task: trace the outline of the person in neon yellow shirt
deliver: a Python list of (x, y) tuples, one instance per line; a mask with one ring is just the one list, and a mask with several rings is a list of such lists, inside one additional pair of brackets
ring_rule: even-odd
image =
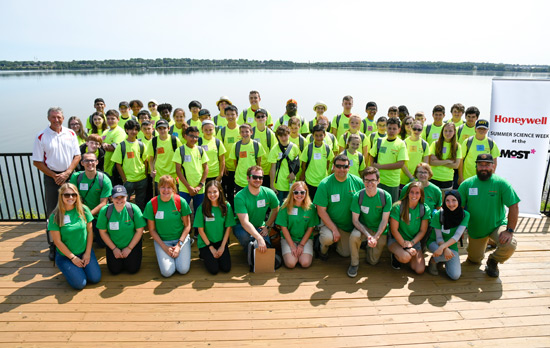
[[(287, 126), (282, 125), (277, 129), (276, 133), (279, 143), (272, 147), (268, 156), (268, 160), (271, 166), (270, 171), (270, 188), (276, 193), (279, 200), (282, 203), (289, 193), (289, 188), (295, 180), (299, 166), (299, 157), (300, 153), (299, 146), (289, 141), (289, 136), (290, 132)], [(296, 161), (297, 166), (292, 166), (292, 161)]]
[(109, 129), (108, 125), (106, 121), (106, 116), (100, 113), (96, 112), (90, 116), (92, 119), (92, 123), (91, 127), (90, 134), (96, 134), (100, 136), (102, 136), (104, 132), (108, 130)]
[(74, 131), (77, 136), (78, 144), (80, 146), (86, 142), (88, 136), (84, 129), (82, 122), (78, 117), (74, 116), (73, 116), (68, 119), (68, 127)]
[[(128, 120), (133, 119), (137, 121), (138, 117), (129, 114), (129, 103), (125, 101), (123, 101), (119, 103), (119, 108), (120, 116), (118, 125), (122, 128), (124, 128), (124, 125)], [(139, 111), (138, 114), (139, 116)]]
[(346, 148), (340, 153), (347, 156), (350, 163), (350, 167), (349, 174), (355, 175), (359, 177), (361, 172), (366, 168), (366, 161), (368, 157), (366, 157), (359, 151), (358, 151), (361, 145), (361, 139), (359, 134), (350, 134), (347, 140)]
[(360, 131), (361, 125), (361, 120), (360, 116), (354, 114), (349, 117), (349, 127), (348, 131), (343, 134), (338, 138), (339, 152), (341, 153), (346, 147), (347, 139), (350, 134), (356, 134), (360, 136), (361, 142), (360, 150), (365, 157), (368, 156), (368, 140), (366, 135)]
[(425, 115), (423, 111), (420, 111), (415, 114), (415, 121), (418, 121), (422, 124), (423, 128), (426, 120), (426, 119)]
[(412, 125), (415, 119), (411, 116), (405, 116), (402, 121), (402, 125), (399, 136), (403, 141), (412, 135)]
[(432, 124), (428, 124), (424, 129), (422, 134), (422, 138), (427, 141), (430, 145), (438, 139), (441, 133), (443, 126), (443, 120), (445, 116), (445, 110), (444, 106), (440, 105), (436, 105), (433, 109), (432, 114), (434, 121)]
[(441, 131), (441, 134), (438, 140), (430, 145), (430, 163), (434, 175), (431, 181), (433, 183), (441, 189), (444, 193), (451, 190), (453, 185), (453, 169), (457, 169), (459, 167), (462, 155), (461, 145), (456, 142), (456, 129), (453, 122), (449, 122), (444, 125)]
[(119, 112), (113, 109), (112, 109), (107, 111), (106, 115), (107, 123), (109, 127), (107, 131), (103, 133), (103, 148), (106, 152), (104, 162), (105, 173), (112, 177), (113, 185), (116, 185), (122, 183), (119, 176), (113, 172), (114, 163), (111, 159), (117, 145), (121, 142), (126, 138), (126, 134), (124, 130), (118, 126)]
[(173, 161), (176, 165), (176, 173), (179, 179), (179, 194), (189, 205), (192, 199), (195, 213), (202, 203), (204, 198), (204, 187), (208, 173), (208, 162), (209, 158), (204, 149), (196, 145), (199, 138), (199, 132), (196, 127), (191, 126), (186, 129), (186, 144), (182, 145), (179, 149), (174, 152)]
[[(318, 120), (316, 125), (320, 125), (324, 129), (326, 129), (325, 134), (324, 142), (328, 145), (334, 153), (337, 156), (339, 148), (338, 145), (338, 141), (335, 135), (329, 132), (330, 124), (329, 119), (323, 115), (318, 117)], [(309, 134), (306, 139), (306, 146), (314, 141), (313, 138), (313, 134)], [(290, 139), (291, 143), (293, 140), (292, 129), (291, 127), (291, 132)], [(309, 129), (313, 132), (313, 128)]]
[[(151, 120), (151, 117), (148, 110), (141, 110), (138, 114), (138, 119), (140, 126), (140, 131), (137, 136), (137, 140), (138, 139), (145, 143), (151, 140), (153, 137), (158, 135), (154, 129), (155, 124), (157, 124), (155, 122)], [(150, 132), (146, 134), (148, 135), (143, 134), (146, 132), (144, 125), (145, 122), (149, 122), (150, 125), (151, 123)]]
[(223, 143), (218, 139), (214, 137), (215, 125), (213, 121), (209, 120), (205, 120), (202, 124), (202, 129), (203, 135), (199, 140), (199, 144), (207, 153), (209, 160), (208, 165), (209, 169), (206, 181), (207, 183), (210, 181), (215, 180), (221, 183), (225, 166), (225, 159), (226, 149)]
[(400, 175), (401, 169), (404, 165), (405, 161), (409, 159), (407, 151), (406, 144), (397, 136), (400, 129), (400, 123), (399, 118), (389, 118), (387, 122), (387, 137), (378, 139), (372, 146), (369, 153), (369, 163), (380, 171), (381, 181), (379, 187), (389, 192), (392, 197), (392, 201), (397, 201), (399, 190)]
[(446, 122), (453, 122), (454, 124), (457, 129), (465, 122), (461, 119), (464, 114), (465, 108), (463, 104), (459, 103), (456, 103), (452, 105), (451, 109), (452, 119)]
[(335, 116), (332, 121), (331, 126), (331, 133), (336, 136), (337, 139), (349, 129), (349, 118), (351, 115), (351, 110), (353, 106), (353, 96), (347, 95), (343, 97), (342, 105), (343, 109), (342, 113)]
[(268, 160), (269, 153), (271, 149), (277, 144), (277, 138), (274, 132), (270, 129), (266, 127), (267, 111), (264, 109), (258, 109), (255, 113), (256, 126), (252, 128), (251, 138), (259, 142), (265, 150), (265, 154), (261, 158), (262, 168), (264, 172), (264, 181), (263, 185), (269, 188), (270, 179), (269, 175), (271, 167), (271, 165)]
[(308, 124), (302, 117), (298, 115), (297, 110), (297, 101), (294, 99), (289, 99), (286, 104), (286, 114), (276, 120), (274, 128), (276, 130), (281, 125), (287, 125), (288, 127), (288, 122), (291, 117), (295, 117), (299, 119), (301, 125), (300, 132), (303, 136), (307, 136), (309, 133), (309, 128)]
[(211, 115), (209, 110), (207, 109), (201, 109), (199, 112), (199, 116), (200, 126), (196, 127), (198, 128), (200, 133), (200, 137), (202, 137), (202, 123), (207, 120), (211, 120)]
[[(249, 101), (251, 106), (241, 112), (237, 121), (239, 125), (246, 123), (251, 125), (253, 128), (256, 124), (254, 117), (256, 110), (260, 109), (260, 103), (261, 99), (260, 94), (258, 91), (253, 90), (249, 92)], [(272, 127), (273, 125), (272, 117), (269, 111), (266, 108), (267, 114), (268, 114), (266, 124), (268, 127)]]
[[(236, 121), (237, 119), (238, 111), (237, 107), (233, 105), (230, 105), (225, 108), (225, 116), (228, 123), (226, 126), (217, 131), (216, 137), (222, 142), (227, 151), (231, 151), (233, 146), (240, 138), (239, 128)], [(222, 179), (222, 187), (227, 199), (233, 207), (235, 191), (235, 165), (234, 161), (229, 160), (229, 153), (226, 153), (225, 160), (225, 167)]]
[(461, 144), (467, 139), (471, 136), (473, 136), (476, 134), (476, 130), (475, 126), (477, 121), (479, 118), (480, 112), (478, 108), (474, 106), (467, 108), (465, 115), (466, 122), (457, 128), (457, 143)]
[(127, 138), (116, 147), (111, 160), (116, 164), (116, 168), (129, 195), (130, 196), (135, 193), (135, 204), (143, 211), (147, 202), (146, 197), (147, 180), (146, 175), (147, 147), (140, 141), (136, 138), (140, 128), (139, 123), (134, 120), (129, 120), (125, 125), (125, 130), (127, 134)]
[[(388, 110), (388, 118), (399, 118), (399, 109), (395, 106), (390, 106)], [(401, 119), (400, 120), (401, 122)]]
[(422, 125), (419, 121), (415, 121), (412, 126), (412, 134), (405, 141), (409, 157), (402, 169), (400, 177), (400, 184), (404, 185), (415, 180), (415, 178), (413, 174), (418, 164), (422, 162), (427, 163), (429, 162), (430, 148), (428, 144), (424, 139), (420, 138), (420, 135), (423, 129)]
[(140, 100), (131, 100), (129, 103), (129, 105), (132, 110), (132, 115), (137, 118), (139, 111), (141, 111), (142, 110), (144, 105), (143, 104)]
[(174, 135), (179, 138), (183, 145), (185, 142), (185, 131), (188, 126), (185, 120), (185, 111), (181, 108), (176, 108), (173, 113), (174, 123), (174, 124), (170, 126), (169, 131), (170, 134)]
[(174, 179), (177, 177), (174, 163), (172, 160), (175, 152), (182, 144), (180, 140), (176, 136), (168, 134), (168, 123), (164, 120), (159, 120), (156, 125), (159, 135), (148, 144), (146, 152), (150, 169), (150, 176), (154, 179), (155, 191), (156, 193), (158, 190), (158, 182), (163, 175), (171, 175)]
[(215, 116), (214, 116), (212, 120), (214, 123), (216, 132), (223, 127), (227, 125), (227, 121), (225, 117), (225, 108), (230, 105), (234, 105), (233, 104), (227, 96), (222, 96), (216, 103), (217, 108), (218, 106), (219, 114)]
[(377, 119), (376, 124), (377, 129), (376, 132), (371, 133), (368, 137), (368, 143), (369, 151), (372, 147), (374, 143), (375, 144), (376, 143), (378, 138), (385, 138), (387, 135), (387, 122), (388, 118), (384, 116), (382, 116)]
[(304, 150), (300, 156), (302, 173), (301, 176), (300, 181), (305, 181), (308, 186), (308, 189), (312, 197), (314, 197), (319, 184), (330, 172), (330, 167), (334, 154), (331, 148), (324, 142), (325, 136), (325, 128), (320, 125), (316, 125), (313, 130), (313, 136), (314, 142), (309, 144)]
[(241, 139), (234, 144), (230, 150), (229, 159), (233, 161), (235, 169), (235, 176), (236, 190), (237, 192), (243, 189), (247, 184), (247, 169), (255, 165), (261, 166), (262, 157), (265, 155), (265, 151), (262, 145), (258, 142), (252, 139), (251, 140), (252, 127), (246, 123), (239, 126), (239, 128)]
[(161, 119), (163, 119), (168, 122), (169, 126), (173, 125), (174, 123), (170, 116), (173, 109), (172, 105), (168, 103), (164, 103), (159, 105), (158, 105), (157, 109), (160, 115), (161, 115)]
[[(316, 115), (313, 120), (309, 121), (308, 126), (309, 131), (311, 132), (313, 128), (317, 123), (318, 125), (319, 118), (320, 116), (324, 116), (324, 113), (328, 110), (327, 106), (324, 102), (320, 101), (319, 101), (313, 106), (313, 110), (316, 114)], [(326, 129), (327, 132), (331, 131), (329, 130), (331, 129)]]
[(148, 103), (148, 107), (150, 114), (151, 119), (155, 125), (160, 118), (161, 118), (160, 114), (157, 109), (159, 104), (155, 99), (151, 99)]
[(93, 116), (96, 114), (101, 115), (105, 120), (105, 111), (106, 105), (103, 98), (96, 98), (94, 101), (94, 107), (96, 110), (86, 121), (86, 129), (91, 133), (102, 134), (94, 132), (93, 133), (92, 128), (94, 123)]
[[(497, 165), (497, 158), (500, 154), (500, 151), (495, 141), (487, 136), (489, 125), (489, 121), (480, 119), (476, 123), (475, 136), (467, 139), (462, 142), (463, 157), (458, 170), (459, 177), (458, 182), (461, 183), (468, 178), (476, 175), (476, 165), (475, 160), (479, 154), (491, 154), (494, 162), (493, 167), (494, 165), (493, 171), (496, 171)], [(470, 146), (467, 145), (470, 141)]]
[(364, 126), (363, 133), (368, 136), (372, 133), (375, 133), (377, 130), (376, 122), (374, 118), (377, 112), (377, 106), (376, 102), (372, 101), (369, 101), (366, 105), (366, 106), (365, 110), (367, 114), (367, 119), (366, 117), (363, 121)]

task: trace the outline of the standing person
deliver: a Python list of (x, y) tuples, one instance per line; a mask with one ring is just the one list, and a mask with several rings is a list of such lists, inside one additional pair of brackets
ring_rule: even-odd
[(107, 111), (106, 115), (107, 123), (109, 127), (107, 131), (103, 133), (103, 148), (105, 151), (105, 162), (104, 160), (105, 173), (111, 177), (113, 184), (118, 184), (123, 183), (117, 171), (113, 171), (115, 164), (112, 160), (112, 157), (116, 147), (122, 142), (126, 139), (126, 135), (125, 130), (118, 126), (119, 112), (113, 109), (112, 109)]
[(425, 269), (425, 263), (420, 243), (427, 231), (431, 214), (428, 206), (424, 204), (424, 193), (420, 182), (414, 182), (409, 185), (405, 194), (403, 200), (396, 202), (393, 206), (390, 213), (390, 235), (388, 239), (388, 248), (392, 255), (392, 267), (399, 269), (400, 265), (397, 262), (404, 264), (409, 263), (413, 271), (421, 275)]
[(410, 116), (405, 116), (402, 121), (402, 125), (399, 136), (401, 139), (405, 141), (406, 139), (412, 135), (413, 131), (412, 132), (412, 127), (414, 120), (414, 118)]
[(248, 122), (239, 126), (241, 140), (237, 141), (232, 147), (229, 154), (229, 160), (233, 162), (235, 169), (235, 184), (237, 192), (243, 189), (247, 184), (247, 172), (249, 168), (255, 165), (261, 166), (261, 161), (265, 153), (264, 147), (260, 143), (255, 140), (251, 139), (252, 129)]
[[(33, 165), (39, 169), (43, 174), (44, 187), (45, 191), (44, 194), (46, 209), (46, 216), (49, 216), (57, 205), (58, 201), (58, 190), (62, 184), (66, 182), (77, 166), (81, 158), (77, 137), (74, 131), (62, 126), (64, 118), (62, 109), (58, 107), (51, 107), (47, 113), (47, 118), (51, 125), (38, 134), (34, 141), (32, 157)], [(48, 231), (47, 234), (48, 240), (50, 247), (49, 257), (52, 261), (55, 256), (54, 244), (50, 241)]]
[[(496, 249), (488, 258), (485, 270), (490, 277), (499, 277), (498, 263), (503, 263), (513, 255), (517, 246), (517, 242), (513, 236), (518, 220), (520, 200), (515, 191), (507, 180), (494, 174), (494, 160), (491, 154), (479, 154), (476, 160), (476, 175), (465, 180), (459, 187), (459, 192), (462, 198), (462, 204), (470, 214), (470, 220), (468, 226), (469, 243), (467, 250), (469, 263), (480, 264), (484, 257), (487, 244), (489, 239), (496, 243)], [(507, 217), (505, 207), (509, 207)]]
[(443, 207), (435, 213), (431, 220), (431, 226), (433, 230), (427, 242), (429, 249), (433, 254), (428, 263), (428, 272), (433, 275), (438, 275), (438, 271), (437, 264), (440, 263), (444, 264), (446, 273), (452, 280), (459, 280), (461, 273), (461, 266), (457, 243), (461, 238), (468, 225), (470, 214), (461, 207), (461, 197), (457, 190), (453, 190), (446, 193)]
[(127, 201), (128, 195), (124, 186), (118, 185), (113, 188), (112, 195), (113, 203), (103, 207), (99, 213), (97, 224), (101, 237), (106, 245), (106, 256), (108, 269), (113, 274), (118, 274), (125, 270), (130, 274), (137, 273), (141, 267), (142, 257), (142, 241), (143, 231), (146, 223), (138, 206)]
[(376, 124), (376, 131), (371, 133), (368, 137), (369, 141), (368, 143), (369, 149), (375, 144), (378, 138), (385, 138), (387, 135), (387, 122), (388, 118), (384, 116), (382, 116), (377, 119)]
[(362, 126), (361, 122), (361, 118), (357, 115), (354, 114), (349, 117), (349, 129), (343, 134), (339, 137), (338, 142), (339, 148), (339, 152), (343, 152), (346, 147), (348, 137), (352, 134), (360, 135), (361, 142), (360, 151), (364, 156), (368, 156), (368, 140), (366, 135), (360, 131), (361, 126)]
[(299, 181), (292, 184), (289, 194), (283, 203), (276, 218), (276, 224), (281, 226), (282, 233), (284, 238), (281, 239), (281, 246), (283, 258), (286, 267), (292, 269), (299, 263), (301, 267), (307, 268), (311, 265), (313, 257), (313, 237), (312, 233), (315, 226), (319, 225), (319, 217), (308, 193), (307, 185), (303, 181)]
[[(137, 136), (142, 142), (147, 143), (155, 136), (157, 135), (154, 129), (155, 121), (152, 121), (149, 111), (143, 110), (138, 113), (138, 120), (141, 129)], [(146, 131), (145, 127), (147, 124), (151, 125), (151, 130), (150, 133), (148, 128)]]
[(214, 122), (216, 132), (223, 127), (225, 127), (228, 123), (225, 117), (225, 108), (230, 105), (234, 105), (233, 104), (227, 96), (222, 96), (216, 103), (216, 105), (219, 111), (219, 114), (213, 117), (212, 121)]
[(87, 141), (88, 135), (85, 131), (81, 120), (76, 116), (71, 116), (68, 121), (69, 128), (73, 130), (77, 136), (78, 144), (79, 146), (83, 144)]
[(467, 108), (465, 115), (465, 122), (457, 128), (457, 140), (460, 145), (467, 139), (471, 136), (474, 136), (476, 132), (475, 133), (476, 127), (476, 123), (479, 118), (480, 112), (478, 108), (474, 106)]
[(159, 179), (159, 188), (160, 194), (147, 203), (143, 216), (147, 221), (147, 225), (152, 238), (153, 238), (155, 251), (161, 274), (165, 277), (171, 277), (176, 271), (181, 274), (187, 274), (190, 268), (191, 250), (191, 244), (189, 233), (191, 228), (190, 219), (191, 210), (185, 200), (178, 195), (174, 178), (167, 174)]
[(182, 144), (185, 143), (185, 131), (188, 127), (188, 126), (185, 120), (185, 111), (181, 108), (178, 108), (174, 109), (173, 114), (174, 124), (170, 126), (169, 131), (170, 134), (175, 136), (178, 137)]
[[(324, 143), (328, 145), (334, 153), (335, 157), (338, 153), (339, 148), (338, 145), (338, 139), (335, 138), (337, 137), (328, 130), (330, 127), (330, 122), (326, 116), (323, 115), (318, 117), (316, 125), (320, 125), (325, 130), (325, 134)], [(310, 129), (311, 133), (306, 138), (305, 146), (314, 142), (313, 135), (313, 127)], [(293, 141), (292, 130), (291, 130), (290, 141), (298, 145), (301, 145)], [(301, 152), (303, 153), (304, 147), (300, 146)], [(292, 123), (292, 120), (288, 122)]]
[[(317, 101), (313, 107), (313, 111), (317, 114), (316, 115), (313, 119), (313, 120), (309, 121), (308, 126), (310, 132), (316, 124), (317, 125), (319, 121), (319, 117), (324, 115), (324, 114), (327, 110), (328, 109), (326, 104), (321, 101)], [(327, 128), (326, 131), (330, 133), (330, 129)]]
[(159, 135), (153, 138), (147, 147), (146, 154), (148, 161), (148, 165), (150, 169), (150, 178), (147, 180), (154, 180), (155, 192), (157, 191), (160, 178), (164, 175), (169, 175), (177, 179), (176, 168), (172, 160), (173, 160), (174, 154), (182, 144), (178, 137), (168, 134), (169, 124), (164, 120), (159, 120), (156, 125)]
[(409, 112), (407, 107), (404, 105), (400, 105), (398, 108), (398, 116), (400, 120), (402, 123), (403, 125), (405, 117), (409, 116)]
[(98, 283), (101, 278), (101, 271), (92, 247), (93, 235), (91, 222), (93, 218), (88, 208), (82, 204), (77, 188), (73, 185), (69, 183), (63, 183), (59, 189), (57, 205), (48, 219), (48, 229), (50, 232), (56, 248), (55, 263), (66, 279), (70, 286), (77, 290), (81, 290), (89, 283)]
[(202, 123), (200, 119), (200, 115), (199, 114), (202, 109), (202, 105), (199, 101), (193, 100), (188, 105), (188, 107), (191, 113), (191, 118), (190, 118), (186, 121), (189, 127), (193, 126), (200, 130)]
[(119, 103), (119, 108), (120, 116), (118, 125), (122, 128), (124, 128), (124, 124), (129, 120), (132, 119), (136, 121), (138, 121), (139, 114), (142, 111), (138, 111), (137, 117), (133, 115), (130, 115), (129, 110), (129, 103), (125, 101), (123, 101)]
[(270, 187), (277, 195), (278, 201), (283, 202), (289, 193), (290, 187), (294, 181), (298, 172), (299, 166), (299, 157), (300, 153), (299, 146), (294, 144), (289, 141), (289, 127), (282, 125), (277, 129), (276, 133), (278, 140), (278, 144), (271, 149), (268, 159), (271, 166), (270, 171)]
[(400, 122), (398, 117), (393, 118), (389, 118), (387, 122), (387, 137), (383, 138), (379, 138), (373, 143), (369, 153), (369, 163), (380, 171), (381, 182), (379, 187), (389, 192), (392, 197), (392, 201), (397, 201), (399, 194), (399, 188), (401, 168), (404, 166), (405, 161), (409, 160), (406, 145), (402, 140), (397, 137), (400, 129)]
[(235, 219), (231, 205), (226, 201), (219, 181), (213, 180), (207, 183), (205, 188), (206, 192), (206, 198), (198, 209), (196, 213), (193, 227), (198, 228), (199, 234), (197, 244), (199, 251), (199, 256), (204, 262), (205, 266), (210, 273), (215, 275), (220, 271), (228, 273), (231, 268), (231, 259), (228, 245), (230, 233), (235, 223)]
[(427, 141), (430, 145), (434, 142), (439, 139), (443, 126), (444, 125), (443, 120), (445, 116), (445, 107), (441, 105), (437, 105), (433, 108), (432, 115), (434, 122), (431, 124), (426, 125), (424, 129), (422, 134), (422, 138)]
[(365, 110), (367, 114), (367, 118), (363, 119), (364, 129), (363, 133), (368, 136), (372, 133), (378, 132), (377, 131), (376, 120), (375, 122), (374, 118), (377, 112), (377, 106), (376, 102), (372, 101), (371, 101), (366, 104), (366, 106)]
[[(238, 113), (238, 109), (233, 105), (228, 105), (225, 110), (226, 119), (228, 123), (217, 132), (216, 136), (223, 144), (227, 151), (231, 151), (235, 143), (240, 140), (240, 136), (239, 127), (236, 122)], [(229, 160), (229, 153), (226, 154), (225, 169), (223, 173), (222, 183), (223, 191), (226, 195), (226, 199), (234, 206), (235, 184), (235, 161)]]
[(263, 109), (258, 109), (255, 113), (256, 126), (252, 128), (251, 138), (261, 144), (264, 149), (264, 154), (261, 158), (261, 165), (264, 172), (264, 181), (263, 185), (269, 188), (270, 181), (269, 172), (270, 174), (271, 164), (268, 160), (268, 156), (271, 149), (275, 146), (277, 142), (277, 138), (274, 132), (270, 129), (266, 127), (267, 111)]
[[(247, 173), (246, 172), (248, 185), (238, 192), (235, 196), (235, 212), (239, 220), (235, 226), (234, 231), (235, 236), (247, 254), (248, 250), (248, 244), (252, 241), (256, 240), (256, 246), (260, 252), (265, 252), (267, 248), (271, 246), (270, 233), (276, 219), (279, 209), (279, 202), (274, 192), (269, 188), (262, 186), (263, 178), (263, 171), (260, 165), (255, 165), (248, 168)], [(268, 209), (271, 209), (268, 219), (265, 221), (266, 216)]]
[(117, 146), (112, 156), (112, 160), (116, 165), (116, 169), (122, 180), (122, 182), (129, 195), (135, 194), (135, 201), (138, 207), (143, 210), (147, 202), (146, 199), (147, 179), (146, 174), (147, 149), (145, 145), (136, 138), (140, 128), (139, 123), (134, 120), (129, 120), (124, 127), (128, 137)]
[[(254, 117), (256, 110), (261, 109), (260, 103), (261, 99), (260, 94), (258, 91), (253, 90), (249, 92), (249, 101), (251, 106), (241, 112), (237, 121), (239, 125), (246, 123), (254, 127), (256, 126), (255, 118)], [(273, 124), (272, 117), (270, 113), (267, 109), (263, 109), (267, 111), (267, 116), (266, 125), (270, 128)]]
[(479, 154), (491, 154), (494, 161), (494, 166), (493, 170), (496, 171), (497, 163), (497, 159), (500, 155), (500, 151), (493, 139), (487, 136), (489, 126), (489, 122), (486, 120), (477, 120), (475, 130), (475, 135), (470, 137), (462, 142), (462, 148), (464, 155), (460, 163), (458, 170), (458, 182), (461, 183), (468, 178), (476, 175), (476, 165), (475, 160)]
[(415, 121), (417, 121), (421, 123), (424, 128), (424, 126), (426, 120), (425, 113), (422, 111), (418, 111), (415, 115)]
[(444, 192), (451, 190), (453, 186), (453, 170), (458, 168), (462, 157), (462, 152), (461, 145), (456, 142), (456, 129), (453, 122), (449, 122), (443, 126), (440, 137), (430, 145), (430, 163), (434, 175), (430, 181), (440, 188)]
[(461, 119), (464, 114), (465, 108), (463, 104), (459, 103), (456, 103), (452, 105), (451, 109), (452, 119), (447, 122), (453, 122), (456, 128), (458, 129), (465, 122)]
[[(170, 115), (172, 112), (173, 108), (171, 104), (167, 103), (164, 103), (157, 106), (158, 113), (160, 114), (160, 119), (163, 119), (168, 122), (169, 126), (173, 125), (174, 121), (170, 119)], [(158, 122), (158, 121), (159, 120), (155, 121)]]
[(394, 106), (390, 106), (388, 110), (388, 118), (398, 118), (401, 122), (401, 119), (399, 119), (399, 111), (398, 107)]
[(316, 190), (320, 183), (330, 172), (330, 167), (334, 154), (331, 148), (324, 142), (325, 136), (324, 126), (318, 125), (313, 128), (313, 136), (314, 142), (308, 144), (300, 156), (301, 166), (302, 171), (300, 181), (305, 181), (308, 186), (308, 190), (311, 196), (315, 198)]
[[(305, 137), (300, 134), (301, 120), (295, 117), (291, 117), (288, 121), (288, 128), (290, 132), (289, 137), (289, 141), (296, 145), (298, 145), (300, 149), (300, 151), (304, 151), (303, 150), (307, 144), (307, 141)], [(323, 117), (325, 116), (320, 116)]]
[(352, 113), (353, 102), (353, 98), (350, 94), (343, 97), (342, 104), (343, 112), (335, 116), (332, 121), (331, 126), (331, 133), (338, 139), (346, 132), (348, 131), (349, 127), (349, 118)]
[[(82, 159), (84, 154), (90, 152), (95, 154), (98, 162), (96, 168), (100, 171), (104, 172), (104, 163), (105, 151), (102, 146), (103, 140), (99, 135), (95, 134), (90, 134), (86, 142), (79, 147)], [(84, 170), (84, 166), (80, 164), (77, 166), (77, 170), (80, 171)]]
[(106, 106), (105, 102), (103, 98), (96, 98), (94, 101), (94, 108), (96, 111), (89, 117), (88, 118), (86, 122), (86, 129), (91, 132), (94, 122), (93, 117), (96, 113), (100, 115), (105, 116), (105, 110)]
[(343, 257), (350, 257), (350, 234), (354, 227), (350, 208), (353, 195), (364, 187), (361, 178), (353, 175), (349, 175), (349, 159), (343, 155), (337, 155), (334, 160), (334, 173), (321, 181), (317, 190), (313, 203), (317, 206), (317, 210), (319, 217), (325, 226), (321, 227), (319, 236), (314, 246), (319, 257), (325, 262), (328, 258), (328, 249), (330, 245), (337, 243), (336, 249), (337, 253)]
[(159, 119), (160, 121), (161, 116), (158, 110), (159, 103), (158, 103), (156, 99), (150, 99), (148, 103), (148, 108), (150, 113), (151, 121), (153, 122), (154, 126)]
[(131, 100), (129, 103), (129, 107), (130, 107), (132, 111), (132, 115), (137, 119), (138, 113), (142, 110), (144, 105), (142, 104), (144, 103), (139, 100)]
[(367, 246), (366, 261), (371, 265), (376, 265), (379, 261), (383, 249), (387, 242), (387, 234), (389, 217), (392, 204), (391, 196), (385, 191), (377, 187), (380, 181), (380, 175), (378, 170), (373, 167), (367, 167), (362, 173), (364, 188), (354, 194), (351, 204), (352, 220), (354, 228), (350, 236), (350, 242), (351, 262), (347, 272), (348, 276), (353, 277), (357, 275), (359, 264), (359, 250), (362, 242), (367, 241)]
[(196, 146), (199, 138), (199, 132), (196, 127), (191, 126), (186, 129), (186, 144), (182, 145), (179, 149), (175, 151), (172, 160), (175, 164), (177, 177), (179, 178), (179, 194), (189, 205), (192, 199), (195, 213), (204, 199), (204, 187), (208, 173), (208, 156), (202, 147)]
[(105, 131), (109, 128), (106, 121), (106, 117), (102, 113), (96, 112), (90, 116), (92, 119), (92, 123), (90, 131), (91, 134), (96, 134), (100, 136), (102, 136)]
[(347, 139), (346, 148), (340, 153), (349, 158), (350, 162), (350, 169), (349, 173), (360, 177), (360, 173), (366, 168), (366, 162), (365, 157), (359, 150), (361, 146), (361, 139), (359, 134), (349, 134)]
[(112, 184), (110, 178), (102, 172), (97, 172), (97, 166), (98, 162), (95, 153), (83, 153), (81, 162), (84, 169), (84, 171), (76, 172), (71, 176), (70, 181), (78, 190), (84, 204), (89, 208), (94, 219), (92, 222), (92, 228), (94, 235), (94, 239), (100, 247), (105, 247), (99, 234), (99, 231), (96, 226), (97, 217), (101, 209), (107, 204), (112, 191)]
[(225, 159), (226, 149), (223, 143), (218, 139), (214, 137), (215, 131), (215, 125), (213, 121), (209, 120), (205, 120), (202, 124), (202, 135), (197, 144), (202, 147), (208, 156), (208, 174), (206, 180), (206, 184), (210, 181), (215, 180), (221, 183), (225, 167)]
[(297, 105), (297, 101), (294, 99), (289, 99), (286, 104), (286, 113), (278, 119), (275, 123), (274, 129), (277, 130), (280, 125), (284, 125), (288, 126), (289, 124), (288, 122), (291, 117), (297, 117), (300, 121), (300, 132), (303, 136), (307, 136), (309, 133), (309, 129), (308, 125), (302, 117), (298, 114), (297, 109), (298, 109)]
[(420, 136), (423, 129), (422, 124), (418, 121), (414, 121), (412, 128), (412, 132), (411, 136), (405, 139), (405, 142), (409, 158), (401, 169), (400, 180), (400, 186), (401, 188), (408, 183), (415, 180), (414, 174), (413, 174), (418, 164), (422, 162), (427, 163), (429, 162), (430, 148), (427, 142), (423, 139)]

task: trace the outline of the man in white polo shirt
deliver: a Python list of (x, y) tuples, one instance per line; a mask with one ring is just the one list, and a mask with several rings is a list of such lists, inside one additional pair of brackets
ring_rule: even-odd
[(38, 134), (35, 139), (32, 156), (33, 164), (44, 174), (44, 178), (46, 209), (46, 216), (50, 216), (57, 204), (59, 187), (68, 180), (78, 164), (81, 158), (77, 137), (75, 133), (71, 130), (62, 126), (64, 119), (62, 108), (56, 107), (51, 107), (47, 113), (50, 126)]

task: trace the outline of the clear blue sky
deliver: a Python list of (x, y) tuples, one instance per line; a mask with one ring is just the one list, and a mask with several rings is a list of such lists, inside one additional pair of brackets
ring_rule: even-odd
[(208, 1), (153, 1), (135, 0), (129, 1), (1, 0), (0, 45), (0, 60), (61, 60), (183, 57), (212, 59), (231, 58), (290, 60), (301, 62), (314, 61), (441, 61), (460, 62), (465, 61), (528, 64), (550, 64), (550, 53), (548, 21), (550, 2), (541, 0), (505, 1), (386, 1), (348, 0)]

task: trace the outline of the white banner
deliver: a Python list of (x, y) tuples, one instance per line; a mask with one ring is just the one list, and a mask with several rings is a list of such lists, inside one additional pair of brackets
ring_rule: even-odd
[(495, 79), (492, 82), (492, 90), (491, 113), (489, 137), (493, 138), (501, 151), (497, 167), (496, 174), (506, 178), (512, 185), (521, 199), (519, 206), (521, 216), (540, 217), (540, 206), (548, 155), (550, 128), (550, 80)]

